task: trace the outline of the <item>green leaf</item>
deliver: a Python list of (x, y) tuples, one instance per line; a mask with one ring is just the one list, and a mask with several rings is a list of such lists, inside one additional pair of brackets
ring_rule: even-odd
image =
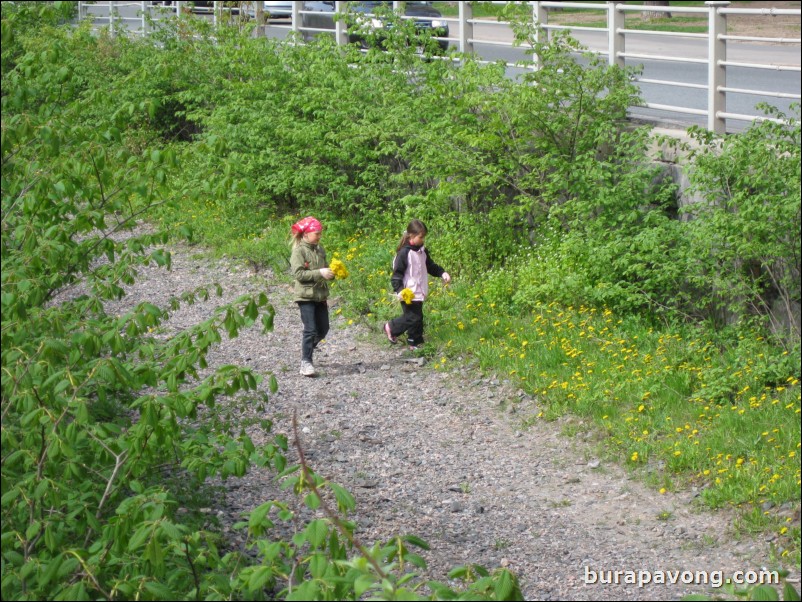
[(341, 486), (335, 483), (329, 483), (329, 486), (333, 492), (337, 501), (338, 509), (342, 512), (352, 511), (356, 505), (355, 499), (351, 493)]
[(144, 545), (152, 533), (152, 524), (144, 523), (137, 528), (128, 543), (128, 551), (134, 552)]
[(146, 551), (143, 557), (151, 562), (152, 565), (157, 574), (161, 574), (164, 569), (164, 550), (157, 538), (153, 537), (150, 540), (146, 548)]
[(376, 579), (373, 575), (367, 574), (362, 574), (354, 582), (354, 594), (357, 599), (361, 598), (365, 593), (367, 591), (376, 585)]
[(40, 573), (39, 578), (39, 588), (46, 588), (49, 584), (55, 580), (64, 558), (63, 554), (56, 554), (53, 558)]
[(776, 601), (780, 600), (778, 591), (771, 586), (763, 585), (756, 586), (751, 590), (750, 597), (751, 600), (760, 601)]
[(271, 567), (267, 566), (258, 566), (253, 568), (248, 579), (248, 588), (251, 593), (264, 588), (270, 583), (273, 577), (273, 572)]
[(786, 602), (793, 601), (800, 601), (800, 593), (796, 590), (792, 584), (786, 581), (783, 588), (783, 598)]
[(320, 588), (318, 582), (314, 580), (306, 581), (298, 585), (291, 593), (287, 595), (286, 600), (308, 601), (320, 599), (319, 594)]
[(250, 512), (248, 523), (250, 528), (253, 528), (263, 523), (268, 513), (273, 506), (272, 501), (261, 504)]
[(424, 540), (417, 536), (413, 535), (405, 535), (403, 538), (404, 541), (425, 550), (429, 550), (430, 548), (429, 544)]
[(40, 521), (35, 521), (29, 525), (26, 530), (26, 539), (30, 541), (37, 536), (42, 526)]
[[(20, 486), (13, 486), (0, 497), (0, 503), (3, 507), (8, 506), (11, 502), (19, 497), (20, 493)], [(22, 454), (21, 450), (12, 454), (10, 454), (4, 459), (6, 464), (9, 464), (12, 455), (20, 456)]]
[(411, 553), (407, 553), (404, 557), (406, 561), (423, 570), (426, 570), (427, 565), (424, 559), (420, 556), (416, 554)]
[(509, 600), (520, 599), (520, 596), (516, 594), (517, 587), (515, 578), (507, 569), (501, 569), (495, 577), (494, 591), (497, 600)]
[(317, 494), (312, 492), (305, 496), (304, 501), (308, 508), (315, 511), (319, 507), (321, 503), (320, 499)]
[(309, 560), (309, 569), (313, 578), (320, 579), (324, 577), (329, 565), (329, 559), (325, 554), (319, 553), (314, 553)]
[(168, 586), (162, 583), (154, 581), (146, 581), (144, 585), (145, 589), (153, 595), (156, 600), (177, 600), (176, 593), (171, 590)]
[(469, 573), (469, 568), (465, 566), (459, 566), (455, 567), (448, 572), (449, 579), (464, 579)]
[(329, 528), (325, 520), (321, 519), (310, 521), (306, 528), (306, 537), (312, 547), (317, 548), (321, 547), (325, 542)]

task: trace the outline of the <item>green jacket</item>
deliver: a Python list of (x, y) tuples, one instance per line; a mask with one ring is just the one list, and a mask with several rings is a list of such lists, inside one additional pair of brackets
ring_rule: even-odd
[(294, 289), (295, 301), (308, 301), (321, 302), (327, 300), (329, 294), (328, 281), (320, 274), (320, 269), (328, 267), (324, 248), (320, 244), (312, 245), (302, 239), (301, 242), (293, 248), (290, 261), (290, 268), (294, 278)]

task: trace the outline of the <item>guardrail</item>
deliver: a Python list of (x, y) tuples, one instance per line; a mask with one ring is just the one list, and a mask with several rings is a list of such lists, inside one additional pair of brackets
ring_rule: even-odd
[[(771, 71), (777, 74), (800, 74), (800, 39), (742, 36), (728, 34), (727, 19), (728, 15), (747, 15), (766, 19), (781, 15), (801, 16), (801, 9), (730, 8), (727, 1), (705, 2), (705, 7), (666, 7), (626, 4), (618, 2), (558, 2), (530, 1), (533, 21), (540, 25), (538, 34), (544, 42), (556, 31), (567, 30), (594, 53), (606, 56), (609, 63), (621, 66), (650, 62), (667, 62), (707, 66), (705, 83), (643, 77), (637, 80), (641, 84), (706, 92), (706, 107), (700, 108), (646, 101), (641, 107), (655, 111), (656, 117), (642, 117), (659, 121), (661, 113), (704, 117), (706, 128), (717, 133), (727, 133), (727, 120), (747, 122), (769, 118), (762, 115), (728, 110), (728, 98), (747, 96), (799, 102), (799, 77), (792, 81), (791, 91), (745, 88), (728, 85), (728, 72), (735, 69), (750, 71)], [(122, 28), (140, 34), (147, 34), (161, 19), (179, 16), (197, 8), (193, 2), (79, 2), (79, 18), (86, 18), (91, 15), (99, 26), (108, 26), (112, 35)], [(513, 38), (508, 22), (474, 18), (472, 2), (458, 2), (459, 16), (436, 18), (449, 24), (449, 37), (436, 38), (454, 46), (462, 53), (477, 54), (477, 47), (513, 47)], [(627, 29), (625, 17), (627, 12), (640, 13), (676, 12), (707, 15), (708, 33), (691, 33)], [(320, 12), (305, 9), (306, 2), (293, 1), (291, 17), (286, 24), (272, 22), (256, 31), (268, 35), (280, 29), (295, 31), (305, 38), (323, 32), (333, 34), (338, 43), (345, 44), (348, 40), (343, 19), (333, 18), (333, 30), (304, 26), (305, 16)], [(752, 45), (794, 46), (798, 49), (790, 55), (796, 58), (786, 63), (754, 60), (735, 60), (735, 44), (745, 47)], [(565, 9), (603, 12), (607, 27), (566, 26), (549, 23), (551, 11)], [(700, 41), (701, 54), (690, 56), (652, 49), (660, 44), (648, 40), (671, 40), (675, 44), (682, 39)], [(259, 17), (258, 2), (240, 2), (237, 8), (226, 7), (224, 2), (211, 2), (207, 10), (217, 24), (227, 12), (239, 11)], [(345, 11), (347, 2), (332, 2), (334, 15)], [(403, 2), (392, 3), (395, 12), (403, 12)], [(603, 37), (602, 42), (585, 39), (591, 34)], [(748, 57), (755, 53), (741, 50), (740, 55)], [(508, 62), (509, 66), (520, 66), (517, 62)], [(627, 41), (639, 37), (638, 43)], [(426, 17), (405, 17), (420, 20)]]

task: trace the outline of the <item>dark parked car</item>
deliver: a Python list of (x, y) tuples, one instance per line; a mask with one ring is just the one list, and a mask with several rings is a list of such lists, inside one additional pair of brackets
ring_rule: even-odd
[[(334, 16), (335, 2), (331, 1), (309, 1), (303, 3), (301, 18), (301, 30), (305, 39), (310, 39), (320, 32), (315, 30), (334, 30), (335, 26)], [(408, 1), (404, 3), (405, 9), (405, 16), (413, 18), (417, 31), (431, 31), (433, 38), (447, 38), (449, 34), (448, 22), (444, 20), (441, 13), (428, 2)], [(390, 2), (365, 1), (363, 2), (350, 2), (346, 5), (351, 12), (364, 19), (363, 24), (369, 26), (377, 35), (387, 26), (381, 17), (382, 11), (387, 9)], [(355, 33), (348, 33), (349, 42), (361, 43), (367, 46), (367, 41)], [(448, 40), (436, 39), (442, 50), (446, 50), (449, 44)]]

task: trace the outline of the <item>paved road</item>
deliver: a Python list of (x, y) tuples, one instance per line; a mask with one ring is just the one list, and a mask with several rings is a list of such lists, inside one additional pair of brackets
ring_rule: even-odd
[[(727, 67), (727, 87), (749, 90), (761, 90), (798, 96), (802, 90), (800, 71), (771, 70), (737, 67)], [(627, 53), (680, 58), (703, 59), (707, 58), (707, 41), (702, 39), (670, 38), (640, 34), (627, 34)], [(795, 45), (773, 45), (729, 42), (727, 60), (742, 63), (800, 67), (799, 47)], [(642, 78), (699, 85), (707, 85), (707, 65), (669, 60), (628, 59), (626, 65), (643, 67)], [(474, 38), (489, 41), (485, 43), (475, 42), (475, 53), (490, 61), (503, 60), (509, 64), (527, 60), (524, 49), (492, 44), (500, 42), (511, 44), (514, 37), (509, 27), (503, 24), (477, 24), (474, 28)], [(690, 88), (679, 85), (662, 85), (643, 83), (639, 85), (644, 100), (649, 103), (674, 106), (694, 110), (707, 110), (707, 89)], [(756, 105), (762, 101), (788, 113), (791, 104), (799, 100), (730, 92), (727, 96), (727, 112), (745, 115), (763, 115)], [(678, 112), (632, 107), (631, 112), (633, 117), (684, 128), (690, 125), (706, 125), (706, 117)], [(607, 31), (592, 32), (580, 31), (573, 35), (590, 50), (607, 52)], [(140, 1), (118, 4), (124, 26), (130, 30), (139, 30), (142, 20), (137, 18), (141, 8)], [(268, 37), (283, 38), (290, 32), (287, 19), (273, 21), (265, 28)], [(89, 6), (89, 13), (94, 14), (99, 25), (107, 24), (107, 8), (102, 6)], [(741, 131), (749, 125), (747, 121), (728, 119), (727, 131)], [(450, 21), (451, 37), (456, 39), (459, 34), (459, 22)], [(511, 76), (521, 73), (523, 69), (510, 68), (509, 72)]]
[[(727, 67), (727, 87), (749, 90), (760, 90), (799, 95), (802, 89), (800, 71), (788, 71), (735, 67)], [(627, 53), (678, 58), (707, 59), (707, 40), (697, 39), (656, 37), (643, 34), (627, 34)], [(799, 46), (729, 42), (727, 60), (742, 63), (800, 67)], [(626, 65), (643, 67), (641, 78), (701, 85), (707, 84), (707, 65), (669, 60), (647, 60), (629, 58)], [(645, 83), (639, 85), (645, 102), (701, 110), (707, 109), (707, 90)], [(762, 111), (756, 108), (757, 103), (764, 102), (788, 112), (793, 99), (730, 92), (727, 96), (727, 112), (748, 115), (763, 115)], [(706, 117), (637, 107), (632, 109), (633, 116), (664, 121), (671, 124), (686, 125), (706, 125)], [(507, 48), (494, 45), (476, 43), (476, 52), (489, 60), (504, 60), (511, 63), (527, 59), (525, 52), (519, 48)], [(474, 31), (474, 38), (512, 43), (513, 35), (507, 26), (477, 25)], [(574, 34), (579, 41), (593, 51), (607, 52), (607, 32), (591, 32), (581, 31)], [(750, 124), (739, 120), (728, 120), (728, 131), (740, 131)], [(458, 30), (454, 32), (452, 26), (452, 37), (456, 37)]]

